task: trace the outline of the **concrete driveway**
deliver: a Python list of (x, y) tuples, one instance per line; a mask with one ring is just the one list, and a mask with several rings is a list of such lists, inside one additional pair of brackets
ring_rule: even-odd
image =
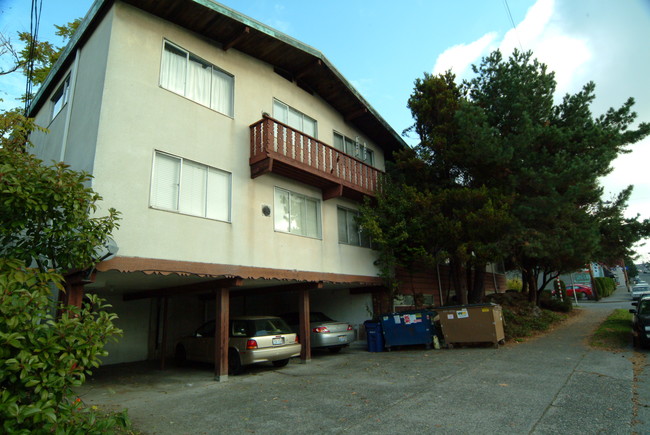
[(616, 308), (630, 308), (628, 292), (622, 288), (605, 301), (580, 303), (582, 313), (547, 335), (521, 344), (509, 344), (496, 349), (489, 347), (458, 348), (450, 350), (428, 350), (416, 348), (379, 353), (365, 352), (365, 343), (358, 342), (338, 355), (315, 353), (310, 365), (292, 361), (286, 368), (254, 367), (222, 384), (212, 381), (212, 367), (199, 365), (183, 369), (157, 370), (150, 364), (132, 364), (100, 368), (79, 392), (86, 404), (100, 404), (117, 410), (127, 408), (136, 428), (146, 434), (203, 434), (236, 433), (280, 434), (329, 433), (511, 433), (604, 433), (613, 434), (650, 433), (650, 369), (646, 358), (648, 351), (636, 352), (631, 348), (622, 352), (595, 351), (586, 346), (585, 340), (599, 323)]

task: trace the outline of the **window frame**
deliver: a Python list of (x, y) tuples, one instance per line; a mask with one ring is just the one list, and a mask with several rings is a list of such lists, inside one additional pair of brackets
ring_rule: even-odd
[[(273, 221), (274, 231), (318, 240), (322, 240), (322, 204), (320, 199), (292, 191), (288, 189), (276, 186), (274, 189), (274, 223)], [(302, 212), (307, 217), (307, 212), (306, 205), (308, 200), (315, 203), (317, 211), (315, 212), (317, 235), (314, 236), (292, 230), (291, 226), (291, 222), (293, 198), (304, 200), (305, 208)], [(289, 221), (289, 228), (286, 230), (279, 228), (278, 224), (277, 215), (280, 208), (278, 201), (278, 193), (281, 192), (288, 193)]]
[[(52, 111), (50, 121), (54, 120), (56, 117), (63, 109), (68, 103), (70, 86), (70, 74), (68, 74), (61, 84), (52, 95), (50, 99), (52, 106)], [(60, 107), (59, 105), (57, 109), (57, 104), (61, 102)]]
[[(358, 243), (352, 243), (350, 237), (350, 228), (348, 224), (348, 215), (352, 215), (353, 219), (359, 216), (360, 212), (356, 210), (344, 207), (339, 205), (337, 208), (337, 220), (338, 232), (337, 230), (339, 244), (343, 244), (351, 246), (355, 246), (365, 248), (372, 248), (372, 241), (369, 235), (363, 234), (363, 230), (359, 224), (358, 228), (357, 237)], [(345, 228), (346, 232), (346, 240), (341, 240), (341, 223), (339, 220), (339, 214), (341, 211), (345, 213), (345, 220), (346, 224)]]
[[(188, 50), (164, 38), (163, 40), (160, 67), (159, 82), (159, 86), (164, 89), (198, 104), (209, 109), (234, 119), (235, 105), (235, 76), (227, 71), (219, 67)], [(185, 72), (183, 84), (183, 92), (181, 93), (174, 89), (165, 85), (163, 80), (165, 72), (165, 53), (167, 45), (185, 54)], [(188, 95), (188, 77), (190, 65), (190, 61), (194, 61), (206, 67), (210, 67), (210, 91), (209, 89), (210, 101), (206, 104), (193, 97)], [(229, 113), (219, 110), (212, 100), (214, 95), (214, 71), (220, 74), (230, 78), (230, 92), (228, 104), (230, 109)]]
[[(154, 150), (153, 161), (151, 175), (149, 201), (149, 207), (153, 209), (222, 222), (232, 223), (232, 198), (233, 192), (232, 173), (228, 171), (185, 158), (166, 152), (158, 150)], [(159, 155), (178, 160), (179, 161), (178, 180), (175, 196), (175, 206), (171, 208), (162, 206), (158, 204), (154, 204), (154, 188), (157, 182), (158, 164), (157, 159)], [(205, 192), (203, 200), (203, 214), (193, 213), (183, 209), (182, 204), (183, 198), (183, 194), (190, 195), (187, 191), (183, 189), (183, 166), (184, 162), (201, 167), (205, 169)], [(209, 174), (211, 170), (226, 176), (227, 180), (226, 219), (209, 216)]]
[[(333, 143), (335, 148), (361, 161), (370, 166), (375, 167), (374, 150), (367, 146), (365, 142), (361, 142), (358, 140), (354, 140), (347, 136), (335, 130), (333, 132)], [(337, 136), (339, 136), (344, 149), (336, 146)], [(363, 151), (370, 158), (362, 158), (361, 154)], [(349, 145), (355, 148), (351, 150), (347, 148)]]

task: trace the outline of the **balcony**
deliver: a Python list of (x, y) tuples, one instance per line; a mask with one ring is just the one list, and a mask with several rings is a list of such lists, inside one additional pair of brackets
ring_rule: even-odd
[(375, 196), (381, 171), (343, 152), (274, 119), (266, 115), (263, 119), (250, 126), (251, 132), (250, 140), (251, 150), (250, 158), (251, 178), (255, 178), (268, 173), (273, 173), (320, 188), (324, 200), (340, 197), (361, 201), (364, 196)]

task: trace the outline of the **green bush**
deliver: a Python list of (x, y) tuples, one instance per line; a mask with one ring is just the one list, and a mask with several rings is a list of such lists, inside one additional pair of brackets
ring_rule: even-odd
[[(99, 413), (96, 407), (86, 407), (71, 389), (81, 385), (94, 368), (99, 366), (101, 356), (107, 355), (104, 346), (109, 339), (116, 339), (122, 332), (112, 324), (117, 315), (103, 311), (110, 306), (92, 294), (81, 308), (66, 306), (55, 307), (51, 298), (52, 291), (62, 290), (62, 277), (54, 273), (46, 273), (25, 267), (21, 261), (0, 258), (0, 417), (2, 433), (22, 434), (41, 433), (81, 434), (114, 432), (129, 425), (126, 413), (106, 415)], [(55, 318), (52, 313), (56, 307), (62, 312), (61, 316)]]
[(565, 312), (563, 313), (571, 312), (573, 308), (572, 300), (567, 297), (563, 300), (552, 298), (547, 299), (547, 298), (540, 299), (540, 308), (556, 312)]
[(616, 289), (616, 283), (613, 278), (603, 277), (598, 277), (594, 279), (594, 280), (598, 293), (599, 297), (607, 297), (614, 293)]

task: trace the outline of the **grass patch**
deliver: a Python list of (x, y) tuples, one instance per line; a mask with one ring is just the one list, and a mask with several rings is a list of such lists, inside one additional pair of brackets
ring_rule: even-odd
[(590, 339), (589, 344), (593, 347), (611, 350), (623, 350), (629, 348), (631, 341), (632, 315), (627, 309), (616, 309), (596, 330)]

